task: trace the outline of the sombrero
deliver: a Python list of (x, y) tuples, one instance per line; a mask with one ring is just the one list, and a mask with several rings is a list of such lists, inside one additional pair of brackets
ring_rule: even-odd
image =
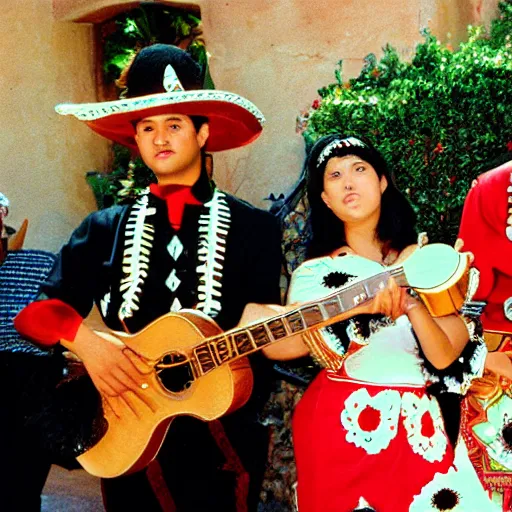
[(84, 122), (93, 130), (102, 136), (136, 150), (134, 122), (149, 116), (171, 113), (193, 116), (206, 117), (209, 123), (210, 133), (206, 146), (207, 152), (220, 151), (239, 147), (249, 144), (260, 135), (265, 119), (260, 110), (250, 101), (234, 93), (217, 90), (201, 89), (199, 67), (185, 51), (170, 45), (156, 44), (142, 49), (136, 56), (127, 73), (127, 97), (119, 100), (98, 103), (76, 104), (60, 104), (55, 107), (56, 112), (62, 115), (71, 115)]

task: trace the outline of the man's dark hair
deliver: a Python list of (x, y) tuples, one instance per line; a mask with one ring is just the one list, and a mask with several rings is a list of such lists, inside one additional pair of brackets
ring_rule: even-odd
[(199, 131), (203, 124), (209, 123), (208, 122), (208, 118), (204, 116), (189, 116), (193, 124), (196, 131), (197, 132)]

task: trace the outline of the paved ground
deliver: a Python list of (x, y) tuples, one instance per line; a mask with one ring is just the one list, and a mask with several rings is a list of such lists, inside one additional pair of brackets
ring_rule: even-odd
[(99, 479), (90, 475), (83, 470), (78, 470), (68, 471), (57, 466), (53, 466), (43, 491), (42, 502), (42, 512), (103, 512)]

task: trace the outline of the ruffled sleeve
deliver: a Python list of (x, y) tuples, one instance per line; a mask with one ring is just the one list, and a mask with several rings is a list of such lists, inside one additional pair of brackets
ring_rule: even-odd
[[(334, 290), (327, 288), (323, 276), (332, 268), (332, 259), (330, 257), (310, 260), (304, 263), (293, 272), (289, 289), (287, 303), (291, 304), (307, 302), (318, 300), (326, 296)], [(323, 328), (318, 331), (323, 340), (322, 348), (318, 347), (318, 337), (307, 335), (304, 339), (315, 362), (324, 367), (332, 367), (326, 363), (326, 353), (336, 354), (333, 359), (338, 366), (340, 359), (345, 356), (350, 341), (347, 331), (351, 324), (351, 320), (344, 320), (327, 327)], [(337, 271), (338, 277), (344, 279), (338, 265)], [(354, 277), (346, 274), (347, 280)], [(338, 286), (343, 286), (341, 280)]]
[(460, 315), (466, 325), (469, 335), (469, 340), (459, 358), (446, 368), (442, 370), (437, 369), (430, 364), (427, 358), (422, 354), (424, 365), (424, 372), (429, 385), (429, 389), (433, 394), (442, 393), (452, 393), (464, 395), (470, 387), (473, 380), (483, 375), (485, 361), (487, 354), (487, 348), (483, 336), (483, 331), (480, 316), (484, 303), (478, 302), (466, 301), (461, 310)]

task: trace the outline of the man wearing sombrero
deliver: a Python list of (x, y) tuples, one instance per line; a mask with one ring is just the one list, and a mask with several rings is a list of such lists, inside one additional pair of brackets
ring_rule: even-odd
[[(208, 178), (204, 164), (204, 151), (218, 151), (244, 146), (259, 137), (264, 119), (260, 111), (248, 100), (228, 92), (201, 89), (199, 68), (187, 53), (175, 47), (158, 44), (140, 50), (126, 73), (126, 98), (106, 103), (56, 106), (57, 113), (76, 116), (101, 135), (137, 150), (158, 180), (132, 204), (112, 207), (89, 215), (64, 246), (39, 301), (24, 309), (16, 319), (16, 328), (26, 336), (48, 346), (61, 341), (82, 360), (94, 384), (104, 396), (122, 398), (127, 390), (144, 399), (145, 374), (150, 370), (143, 360), (115, 339), (109, 342), (92, 332), (83, 322), (96, 302), (105, 324), (114, 331), (137, 332), (154, 320), (171, 311), (192, 307), (205, 313), (226, 330), (236, 325), (247, 302), (278, 303), (281, 255), (279, 226), (271, 214), (257, 209), (216, 188)], [(244, 407), (219, 421), (206, 423), (184, 416), (174, 420), (156, 461), (140, 473), (102, 481), (106, 510), (129, 510), (230, 511), (255, 510), (267, 455), (267, 432), (255, 419), (268, 395), (269, 369), (262, 356), (251, 358), (255, 381), (253, 396)]]

